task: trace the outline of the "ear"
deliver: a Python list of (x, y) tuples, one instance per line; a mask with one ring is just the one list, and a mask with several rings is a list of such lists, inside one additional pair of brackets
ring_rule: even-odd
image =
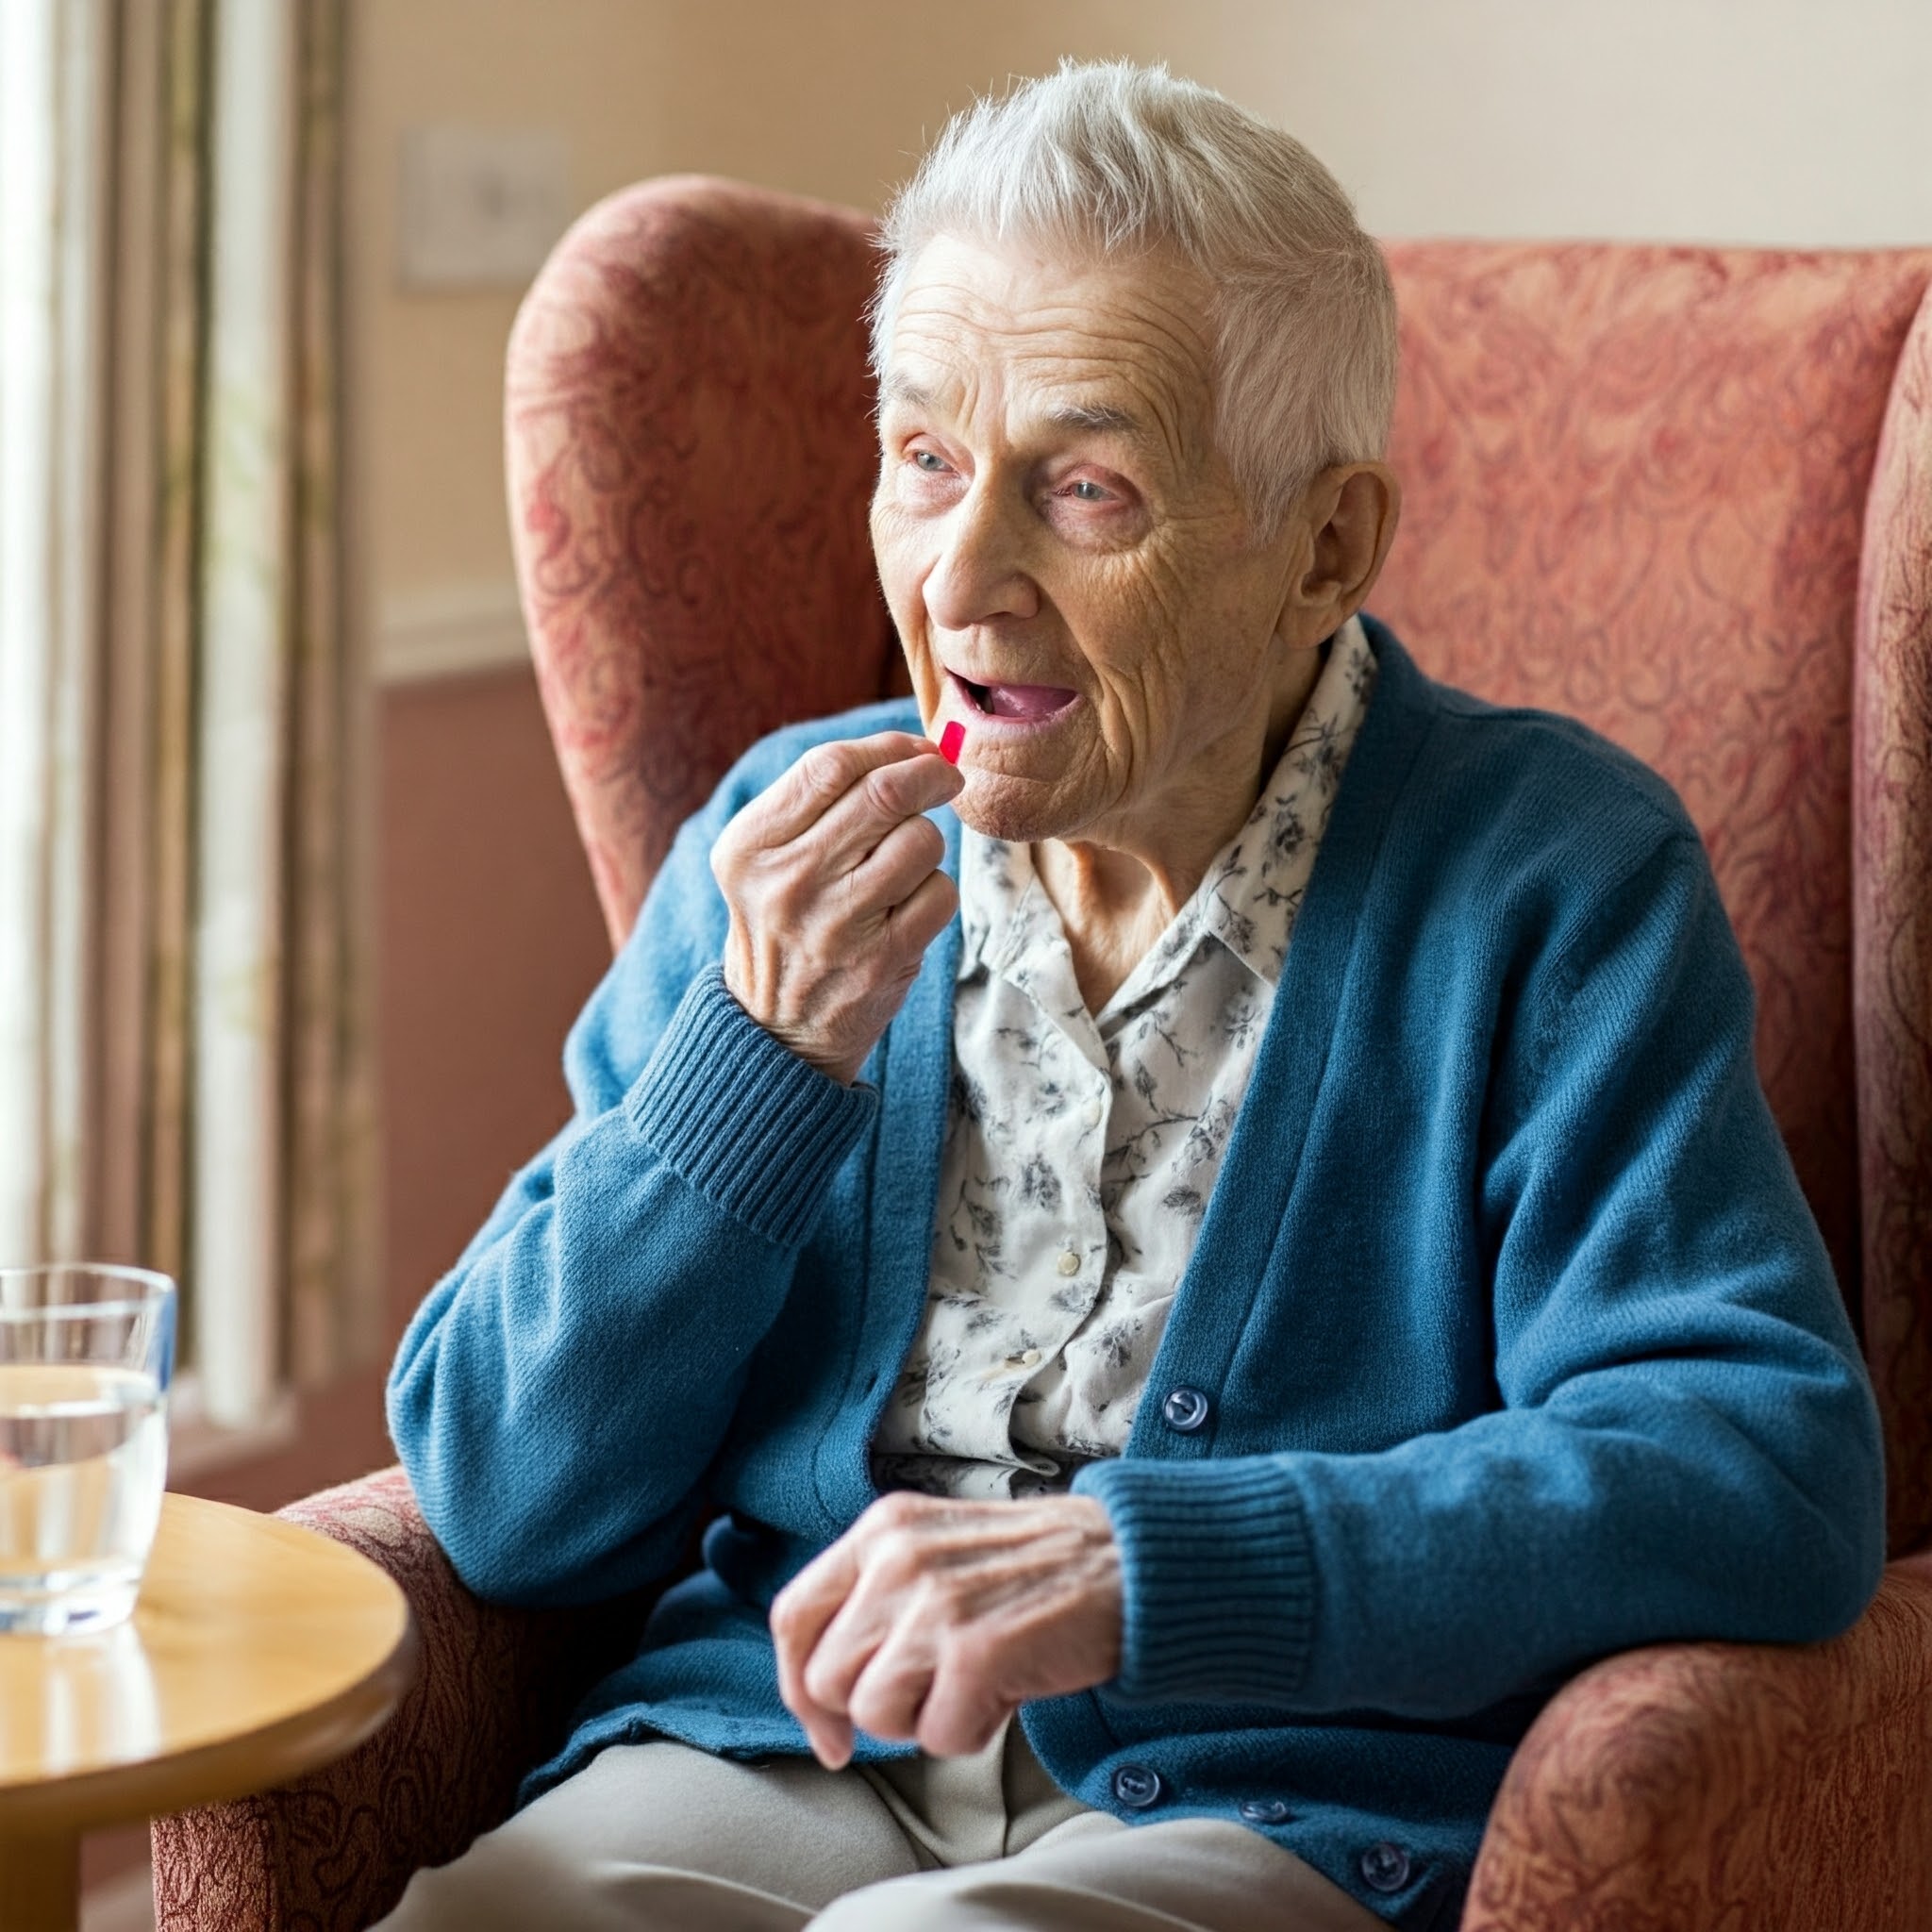
[(1313, 477), (1288, 516), (1300, 540), (1301, 569), (1288, 590), (1277, 629), (1288, 643), (1307, 648), (1333, 634), (1366, 600), (1387, 557), (1399, 519), (1402, 490), (1393, 471), (1380, 460), (1333, 466)]

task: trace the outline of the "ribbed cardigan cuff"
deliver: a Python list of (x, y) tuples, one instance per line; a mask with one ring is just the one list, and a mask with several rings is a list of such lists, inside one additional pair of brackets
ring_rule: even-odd
[(690, 986), (650, 1060), (626, 1097), (625, 1107), (636, 1132), (665, 1163), (714, 1204), (777, 1245), (799, 1246), (808, 1238), (835, 1172), (872, 1120), (878, 1096), (870, 1087), (844, 1087), (801, 1059), (752, 1019), (730, 993), (715, 966)]
[(1312, 1555), (1300, 1493), (1280, 1466), (1260, 1457), (1220, 1462), (1110, 1458), (1081, 1470), (1073, 1487), (1108, 1507), (1122, 1557), (1124, 1609), (1122, 1664), (1111, 1689), (1124, 1699), (1145, 1702), (1208, 1700), (1291, 1702), (1306, 1676), (1313, 1623)]

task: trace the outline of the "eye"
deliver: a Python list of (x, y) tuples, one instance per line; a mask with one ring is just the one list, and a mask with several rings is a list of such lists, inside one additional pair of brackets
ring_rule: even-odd
[(1068, 493), (1076, 500), (1086, 503), (1099, 503), (1108, 501), (1110, 493), (1091, 478), (1079, 478), (1070, 485)]
[(912, 459), (916, 466), (927, 474), (942, 474), (947, 467), (942, 458), (930, 449), (921, 449), (912, 453)]

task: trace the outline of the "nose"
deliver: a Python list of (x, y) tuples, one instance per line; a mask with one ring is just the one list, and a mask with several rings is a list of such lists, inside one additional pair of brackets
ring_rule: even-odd
[(1040, 609), (1040, 590), (1025, 567), (1024, 538), (1018, 516), (1001, 499), (989, 479), (981, 477), (946, 514), (941, 549), (924, 584), (924, 599), (931, 621), (941, 630), (960, 631), (1002, 618), (1032, 618)]

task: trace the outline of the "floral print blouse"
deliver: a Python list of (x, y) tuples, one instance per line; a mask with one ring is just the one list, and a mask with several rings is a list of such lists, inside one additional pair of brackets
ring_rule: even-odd
[(1232, 1132), (1342, 771), (1373, 695), (1377, 667), (1358, 620), (1338, 632), (1304, 712), (1250, 819), (1211, 863), (1197, 891), (1097, 1016), (1087, 1010), (1058, 913), (1034, 873), (1028, 850), (964, 831), (960, 865), (962, 941), (955, 1000), (953, 1079), (925, 1316), (873, 1441), (876, 1484), (982, 1499), (1063, 1489), (1085, 1462), (1121, 1453)]

